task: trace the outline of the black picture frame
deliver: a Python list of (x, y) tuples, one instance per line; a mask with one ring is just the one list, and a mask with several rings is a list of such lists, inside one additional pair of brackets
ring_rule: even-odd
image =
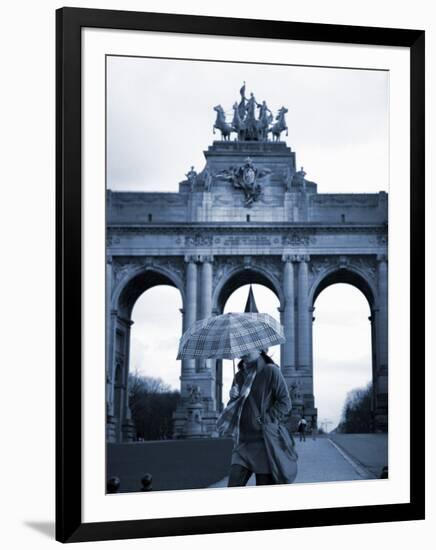
[[(425, 251), (424, 236), (424, 122), (425, 102), (424, 69), (425, 33), (421, 30), (348, 26), (151, 13), (69, 8), (63, 8), (56, 11), (56, 155), (57, 205), (56, 228), (57, 233), (56, 288), (57, 307), (56, 318), (57, 365), (56, 398), (56, 540), (63, 542), (73, 542), (151, 537), (319, 526), (415, 520), (425, 518), (424, 439), (425, 430), (424, 375), (424, 311), (425, 307), (424, 274)], [(82, 198), (81, 175), (81, 51), (82, 47), (81, 30), (85, 27), (244, 37), (405, 47), (410, 49), (410, 102), (411, 112), (410, 127), (411, 259), (410, 388), (411, 408), (410, 503), (303, 510), (188, 517), (82, 523), (82, 490), (81, 393), (82, 381), (80, 371), (82, 348), (81, 320), (82, 316), (82, 233), (81, 218)]]

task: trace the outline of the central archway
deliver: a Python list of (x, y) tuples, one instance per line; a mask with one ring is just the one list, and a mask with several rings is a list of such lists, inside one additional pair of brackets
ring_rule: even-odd
[(224, 306), (231, 294), (236, 290), (242, 286), (252, 284), (263, 285), (272, 291), (278, 299), (281, 305), (283, 301), (283, 296), (280, 283), (274, 275), (259, 267), (252, 266), (248, 267), (243, 266), (234, 269), (228, 273), (227, 277), (216, 286), (213, 301), (215, 314), (224, 312)]
[[(214, 296), (214, 313), (219, 314), (234, 311), (243, 312), (245, 307), (248, 296), (249, 286), (252, 285), (259, 311), (264, 311), (271, 314), (280, 322), (280, 307), (282, 295), (279, 282), (269, 273), (259, 268), (251, 267), (241, 267), (232, 271), (221, 284), (217, 286)], [(216, 401), (220, 412), (228, 400), (228, 393), (233, 377), (232, 361), (215, 360), (216, 386)], [(269, 301), (268, 310), (266, 310), (266, 306)]]

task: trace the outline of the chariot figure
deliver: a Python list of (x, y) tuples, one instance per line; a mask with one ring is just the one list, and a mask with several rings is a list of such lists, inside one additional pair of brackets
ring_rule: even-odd
[(240, 93), (241, 99), (239, 105), (237, 105), (237, 107), (240, 119), (242, 120), (245, 118), (246, 112), (246, 104), (247, 100), (245, 96), (245, 94), (246, 84), (244, 80), (242, 88), (241, 86)]
[(245, 122), (246, 132), (245, 139), (254, 140), (258, 140), (259, 123), (256, 119), (256, 107), (260, 106), (257, 102), (253, 93), (251, 93), (246, 106), (246, 116), (244, 122)]
[(259, 111), (259, 123), (260, 137), (262, 140), (266, 140), (268, 135), (268, 131), (269, 127), (273, 120), (273, 115), (271, 111), (268, 107), (265, 100), (264, 100), (261, 105), (258, 105)]

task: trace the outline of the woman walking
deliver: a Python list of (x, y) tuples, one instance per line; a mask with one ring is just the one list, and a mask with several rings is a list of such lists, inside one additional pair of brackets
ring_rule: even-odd
[(264, 351), (269, 346), (285, 343), (283, 327), (272, 317), (265, 313), (245, 312), (221, 314), (197, 321), (181, 337), (177, 359), (188, 358), (233, 358), (240, 357), (239, 369), (234, 378), (229, 402), (217, 420), (216, 426), (220, 436), (231, 436), (234, 440), (229, 481), (229, 486), (245, 485), (252, 473), (256, 474), (256, 484), (293, 483), (297, 473), (297, 457), (293, 442), (286, 428), (281, 422), (291, 409), (291, 402), (287, 386), (280, 369)]
[[(252, 474), (256, 474), (256, 485), (267, 485), (275, 483), (269, 463), (261, 425), (255, 411), (265, 411), (264, 417), (266, 422), (280, 422), (291, 409), (291, 402), (287, 386), (280, 369), (263, 350), (253, 350), (242, 355), (239, 365), (239, 370), (236, 374), (230, 392), (230, 400), (226, 408), (232, 415), (233, 432), (236, 436), (232, 454), (230, 472), (228, 484), (229, 487), (246, 485)], [(250, 401), (254, 401), (255, 407)]]

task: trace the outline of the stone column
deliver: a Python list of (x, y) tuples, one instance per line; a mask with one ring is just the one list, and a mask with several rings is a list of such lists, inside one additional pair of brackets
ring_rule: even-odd
[[(212, 268), (213, 256), (202, 256), (201, 259), (202, 262), (201, 273), (200, 302), (200, 320), (212, 316), (212, 284), (213, 272)], [(199, 363), (199, 371), (208, 370), (212, 367), (212, 360), (201, 360)]]
[(387, 255), (377, 255), (377, 262), (378, 302), (378, 311), (376, 319), (377, 347), (378, 356), (377, 363), (376, 380), (373, 381), (376, 386), (375, 421), (375, 427), (376, 431), (387, 431), (388, 399), (388, 282), (387, 259)]
[(115, 442), (117, 438), (117, 422), (120, 420), (115, 418), (114, 413), (115, 376), (116, 372), (115, 350), (116, 338), (117, 314), (117, 310), (113, 310), (107, 309), (108, 324), (107, 341), (108, 348), (107, 357), (107, 370), (106, 375), (107, 379), (106, 394), (106, 411), (107, 415), (106, 422), (106, 436), (108, 442)]
[(378, 282), (379, 324), (378, 337), (379, 335), (379, 349), (380, 353), (379, 360), (379, 366), (383, 368), (387, 368), (388, 360), (388, 283), (387, 262), (387, 258), (384, 254), (377, 257), (378, 262), (377, 267)]
[(309, 256), (303, 255), (298, 257), (299, 264), (298, 273), (298, 369), (307, 369), (310, 365), (310, 335), (309, 331), (311, 326), (311, 321), (308, 302), (308, 266)]
[(371, 351), (372, 367), (371, 371), (372, 377), (372, 383), (371, 406), (371, 431), (375, 431), (375, 406), (377, 398), (376, 386), (377, 372), (377, 359), (378, 355), (377, 350), (376, 322), (375, 320), (378, 313), (378, 309), (371, 306), (371, 314), (368, 318), (371, 325)]
[[(183, 331), (186, 331), (197, 319), (197, 257), (191, 256), (185, 256), (186, 268), (186, 282), (185, 299), (183, 323)], [(182, 362), (182, 373), (195, 372), (195, 359), (184, 359)]]
[(111, 388), (112, 372), (112, 355), (111, 346), (113, 345), (113, 341), (111, 337), (111, 319), (110, 308), (112, 288), (112, 257), (108, 254), (106, 258), (106, 317), (105, 321), (106, 339), (106, 379), (107, 383), (106, 388), (106, 404), (107, 412), (109, 413), (112, 394)]
[(123, 372), (124, 384), (124, 388), (123, 411), (122, 415), (123, 419), (122, 427), (123, 441), (128, 442), (133, 441), (136, 434), (129, 404), (129, 375), (130, 353), (130, 333), (133, 322), (129, 319), (124, 320), (125, 326), (125, 335), (124, 368)]
[(283, 290), (284, 302), (281, 309), (281, 318), (284, 328), (286, 341), (283, 345), (282, 349), (283, 351), (281, 361), (281, 365), (285, 375), (295, 368), (295, 321), (294, 302), (295, 298), (294, 285), (294, 270), (293, 266), (294, 256), (285, 255), (281, 258), (284, 263), (283, 268)]

